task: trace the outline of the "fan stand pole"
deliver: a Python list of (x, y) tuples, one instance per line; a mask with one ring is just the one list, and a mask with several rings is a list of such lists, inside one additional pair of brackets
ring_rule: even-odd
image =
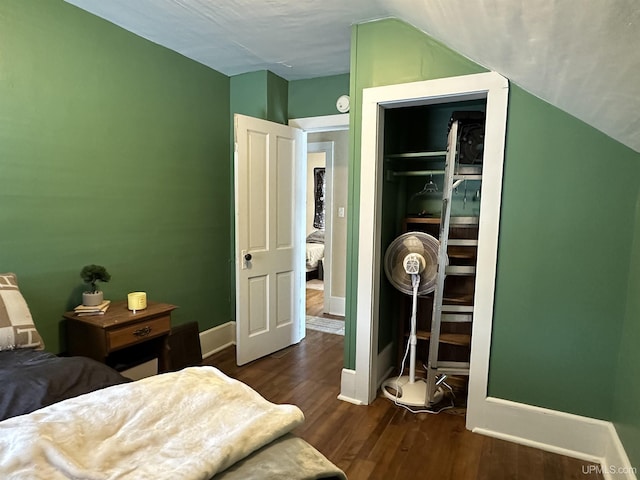
[(381, 389), (384, 396), (392, 400), (397, 404), (415, 407), (425, 407), (428, 401), (427, 394), (427, 384), (423, 379), (415, 380), (416, 361), (417, 329), (417, 294), (420, 282), (420, 274), (412, 274), (412, 281), (413, 293), (411, 323), (411, 327), (409, 339), (409, 376), (402, 376), (395, 378), (391, 378), (382, 383)]
[(417, 300), (420, 278), (420, 274), (412, 274), (412, 281), (413, 292), (412, 301), (412, 309), (410, 331), (409, 342), (410, 346), (409, 361), (410, 359), (409, 378), (409, 384), (415, 384), (416, 358), (417, 332)]

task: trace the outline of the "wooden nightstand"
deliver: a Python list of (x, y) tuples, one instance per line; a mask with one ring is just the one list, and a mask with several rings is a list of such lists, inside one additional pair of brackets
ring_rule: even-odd
[(170, 368), (168, 337), (171, 332), (171, 312), (177, 307), (167, 303), (148, 302), (146, 310), (138, 310), (135, 314), (127, 308), (127, 301), (112, 302), (104, 315), (86, 316), (78, 316), (73, 311), (64, 313), (63, 316), (66, 320), (67, 338), (67, 346), (69, 355), (89, 357), (116, 368), (129, 361), (139, 359), (143, 361), (151, 355), (158, 358), (158, 372), (164, 372)]

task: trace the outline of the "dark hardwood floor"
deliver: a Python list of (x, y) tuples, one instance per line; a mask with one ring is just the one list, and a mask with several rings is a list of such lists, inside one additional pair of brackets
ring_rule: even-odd
[(323, 309), (324, 291), (322, 290), (307, 288), (306, 291), (306, 314), (313, 316), (323, 316)]
[(370, 406), (359, 406), (338, 400), (343, 356), (344, 337), (308, 330), (306, 337), (301, 343), (241, 367), (235, 365), (235, 349), (230, 347), (207, 358), (203, 363), (215, 366), (227, 374), (248, 384), (272, 402), (297, 404), (304, 413), (307, 421), (293, 432), (309, 442), (346, 473), (350, 480), (379, 479), (477, 480), (528, 479), (540, 480), (597, 479), (603, 477), (589, 471), (590, 463), (472, 433), (465, 429), (465, 420), (463, 414), (413, 414), (382, 397), (377, 398)]

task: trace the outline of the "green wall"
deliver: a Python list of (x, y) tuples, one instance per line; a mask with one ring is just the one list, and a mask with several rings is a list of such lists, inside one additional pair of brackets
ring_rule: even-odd
[(297, 80), (289, 82), (289, 107), (288, 118), (301, 118), (340, 114), (336, 107), (336, 100), (342, 95), (349, 95), (349, 73), (345, 74), (309, 79)]
[(629, 263), (630, 267), (629, 284), (627, 299), (627, 306), (622, 331), (614, 393), (613, 420), (630, 459), (631, 465), (640, 466), (640, 350), (638, 346), (640, 342), (640, 192), (637, 192), (637, 198), (635, 210), (635, 226), (633, 246)]
[[(512, 84), (510, 89), (502, 214), (489, 387), (490, 395), (597, 418), (611, 418), (613, 403), (611, 379), (615, 377), (620, 337), (622, 333), (636, 201), (640, 176), (640, 155)], [(353, 26), (351, 68), (352, 119), (349, 209), (351, 213), (348, 233), (346, 369), (355, 367), (355, 332), (358, 248), (361, 102), (362, 88), (482, 72), (482, 68), (399, 20), (384, 20)], [(637, 423), (637, 417), (624, 417), (625, 424)]]
[(288, 92), (288, 82), (269, 71), (264, 70), (232, 76), (230, 80), (230, 112), (232, 117), (237, 113), (283, 124), (287, 124)]
[(231, 76), (231, 114), (239, 113), (284, 124), (288, 123), (289, 119), (321, 116), (339, 114), (336, 108), (336, 100), (341, 95), (349, 93), (349, 74), (338, 75), (301, 80), (287, 81), (269, 71), (264, 70)]
[(235, 113), (251, 116), (257, 118), (266, 119), (268, 114), (267, 93), (268, 89), (267, 76), (268, 72), (266, 70), (236, 75), (230, 78), (230, 113), (232, 118)]
[(0, 3), (0, 163), (0, 178), (0, 269), (15, 272), (49, 351), (65, 350), (61, 313), (80, 303), (83, 286), (78, 273), (86, 263), (105, 264), (113, 279), (102, 287), (107, 299), (125, 299), (128, 291), (145, 290), (150, 300), (169, 302), (181, 307), (174, 313), (175, 323), (197, 320), (202, 330), (230, 320), (231, 314), (229, 271), (230, 222), (228, 213), (232, 199), (228, 181), (230, 168), (229, 78), (126, 31), (59, 0), (6, 0)]
[(287, 113), (288, 109), (288, 82), (282, 78), (271, 72), (268, 72), (267, 80), (268, 88), (268, 93), (267, 102), (268, 106), (267, 111), (267, 119), (271, 121), (287, 125), (288, 121)]
[[(350, 213), (347, 234), (347, 250), (348, 254), (346, 296), (345, 367), (353, 369), (355, 365), (356, 316), (358, 251), (359, 204), (360, 188), (359, 182), (361, 165), (360, 154), (362, 92), (364, 88), (402, 83), (482, 72), (486, 70), (452, 51), (414, 28), (398, 20), (390, 19), (357, 25), (352, 28), (350, 91), (351, 92), (349, 190), (348, 209)], [(382, 347), (394, 339), (393, 325), (383, 321), (379, 327), (379, 346)], [(390, 322), (394, 315), (383, 315)]]
[(593, 417), (611, 419), (612, 388), (603, 388), (604, 378), (614, 379), (626, 300), (630, 252), (635, 219), (634, 214), (640, 170), (640, 155), (567, 114), (512, 85), (510, 91), (502, 209), (489, 385), (489, 395)]

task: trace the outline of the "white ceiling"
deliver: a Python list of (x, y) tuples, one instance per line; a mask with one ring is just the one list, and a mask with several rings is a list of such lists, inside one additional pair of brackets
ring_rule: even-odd
[(147, 39), (171, 49), (229, 76), (259, 70), (268, 70), (288, 80), (318, 77), (348, 72), (351, 25), (379, 18), (396, 17), (409, 23), (483, 66), (502, 74), (528, 91), (568, 112), (640, 153), (640, 2), (634, 0), (232, 0), (65, 0)]

